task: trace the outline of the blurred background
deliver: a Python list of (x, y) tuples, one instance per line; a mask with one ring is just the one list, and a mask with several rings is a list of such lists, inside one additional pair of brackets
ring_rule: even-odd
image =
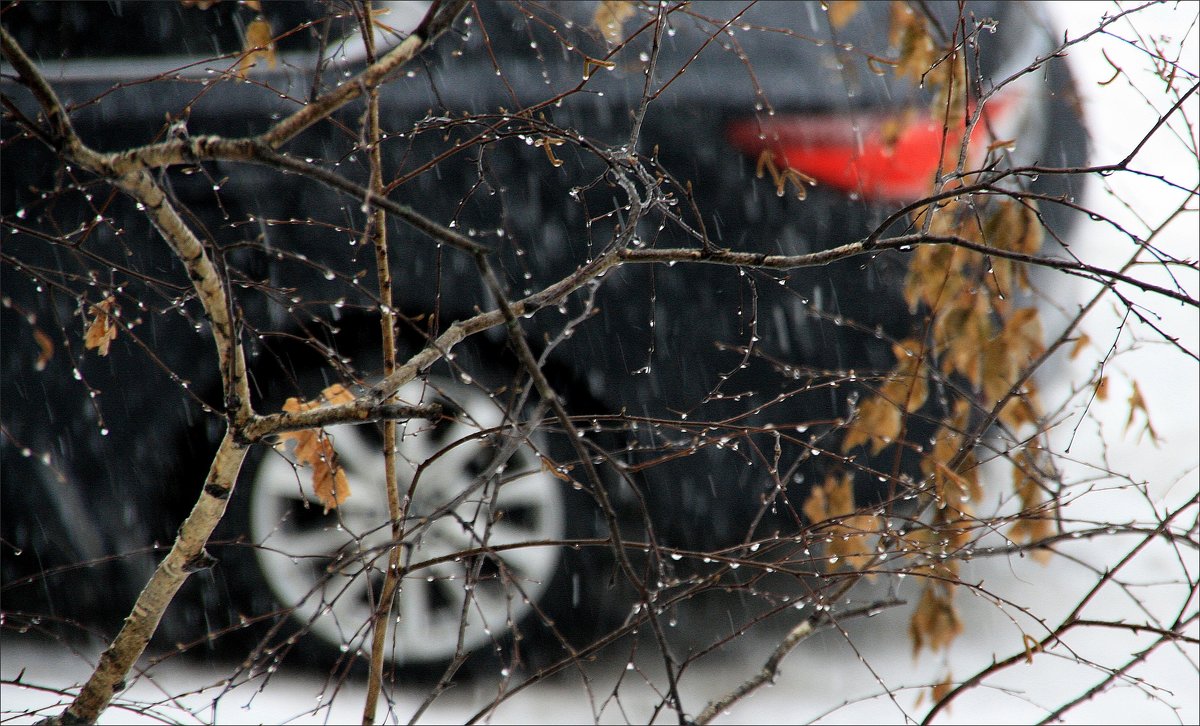
[[(1126, 483), (1098, 476), (1097, 489), (1070, 506), (1070, 517), (1103, 521), (1153, 521), (1155, 513), (1191, 500), (1200, 490), (1196, 361), (1161, 341), (1154, 332), (1106, 302), (1083, 325), (1097, 351), (1114, 348), (1105, 370), (1111, 379), (1108, 399), (1066, 409), (1055, 438), (1074, 460), (1059, 462), (1069, 479), (1088, 479), (1101, 468), (1128, 475)], [(901, 723), (922, 718), (929, 706), (928, 685), (946, 677), (964, 678), (1022, 648), (1021, 632), (1035, 632), (1026, 615), (964, 592), (958, 597), (967, 631), (948, 653), (912, 657), (903, 607), (814, 636), (784, 660), (779, 680), (718, 718), (718, 723)], [(1126, 156), (1170, 103), (1146, 55), (1134, 43), (1159, 43), (1193, 72), (1198, 60), (1195, 4), (1163, 4), (1141, 11), (1069, 51), (1091, 132), (1094, 165), (1114, 162)], [(176, 660), (135, 685), (125, 697), (141, 701), (144, 713), (112, 707), (102, 722), (338, 723), (360, 720), (363, 684), (352, 681), (333, 687), (317, 674), (278, 672), (264, 685), (258, 682), (225, 692), (216, 686), (226, 674), (219, 666)], [(589, 685), (570, 672), (520, 694), (483, 719), (496, 723), (644, 722), (662, 697), (651, 688), (657, 667), (650, 648), (635, 669), (621, 657), (589, 667)], [(1161, 648), (1127, 674), (1129, 678), (1065, 714), (1067, 723), (1200, 723), (1199, 651), (1195, 644)], [(1103, 670), (1078, 663), (1064, 650), (1035, 656), (1030, 664), (1007, 669), (961, 698), (937, 720), (946, 723), (1035, 723), (1073, 694), (1103, 680)], [(977, 560), (963, 574), (1013, 603), (1027, 604), (1053, 626), (1096, 581), (1092, 568), (1111, 567), (1129, 548), (1109, 552), (1084, 542), (1044, 566), (1029, 559)], [(1179, 554), (1162, 540), (1141, 551), (1124, 572), (1137, 591), (1103, 588), (1087, 607), (1100, 618), (1145, 621), (1147, 611), (1179, 605), (1181, 584), (1160, 582), (1160, 575), (1180, 572)], [(1090, 177), (1083, 203), (1138, 231), (1155, 226), (1181, 204), (1187, 193), (1132, 174)], [(686, 672), (680, 691), (694, 711), (757, 671), (786, 624), (780, 622), (737, 641)], [(87, 678), (95, 655), (10, 641), (4, 644), (0, 675), (6, 680), (66, 687)], [(1198, 186), (1195, 126), (1157, 133), (1131, 166), (1160, 174), (1184, 190)], [(1123, 664), (1150, 641), (1132, 633), (1089, 630), (1065, 644), (1081, 658), (1109, 667)], [(1200, 323), (1195, 309), (1122, 290), (1158, 316), (1154, 321), (1190, 352), (1200, 351)], [(495, 696), (494, 684), (458, 686), (435, 701), (421, 720), (428, 723), (465, 722)], [(1096, 264), (1116, 267), (1129, 256), (1129, 239), (1095, 221), (1077, 227), (1074, 240)], [(1049, 5), (1054, 22), (1072, 38), (1094, 30), (1101, 17), (1125, 7), (1103, 2), (1060, 2)], [(1160, 249), (1195, 260), (1200, 245), (1194, 211), (1175, 220), (1155, 239)], [(12, 715), (61, 702), (55, 694), (6, 684), (0, 692), (5, 723), (32, 722)], [(387, 720), (408, 721), (428, 690), (396, 688)], [(1158, 440), (1144, 434), (1141, 418), (1127, 428), (1128, 400), (1136, 380)], [(1084, 355), (1072, 362), (1074, 381), (1088, 380), (1099, 355)], [(1046, 400), (1061, 400), (1066, 382), (1046, 383)], [(1195, 551), (1183, 565), (1195, 583), (1200, 574)], [(1200, 102), (1188, 99), (1186, 118), (1200, 120)], [(1071, 291), (1081, 299), (1095, 292), (1081, 283)], [(1197, 279), (1178, 281), (1195, 297)], [(1156, 269), (1137, 273), (1155, 281)], [(1197, 591), (1192, 587), (1190, 607), (1195, 612)], [(609, 697), (622, 677), (619, 697)], [(1190, 636), (1200, 633), (1193, 619)]]

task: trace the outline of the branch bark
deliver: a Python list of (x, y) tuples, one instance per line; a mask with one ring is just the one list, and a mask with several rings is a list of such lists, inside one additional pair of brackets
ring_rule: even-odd
[(203, 490), (192, 511), (181, 527), (172, 548), (159, 565), (136, 601), (122, 628), (112, 643), (102, 654), (94, 671), (75, 699), (63, 714), (47, 719), (43, 723), (94, 723), (108, 706), (114, 696), (125, 688), (125, 678), (145, 649), (167, 607), (190, 574), (213, 566), (217, 562), (203, 548), (224, 514), (247, 450), (227, 432), (213, 460)]
[[(402, 547), (395, 545), (388, 550), (387, 566), (374, 617), (369, 666), (367, 691), (364, 701), (362, 723), (367, 726), (375, 722), (378, 699), (382, 684), (384, 654), (392, 607), (399, 584)], [(374, 247), (378, 290), (381, 312), (380, 319), (384, 374), (389, 377), (396, 370), (395, 319), (388, 245), (386, 212), (378, 206), (373, 209), (368, 230)], [(397, 428), (395, 420), (387, 420), (383, 431), (384, 481), (392, 541), (396, 543), (403, 542), (407, 507), (402, 505), (396, 471)], [(384, 197), (378, 89), (372, 87), (368, 92), (364, 134), (370, 147), (369, 161), (370, 165), (369, 194), (374, 197)], [(374, 59), (374, 31), (372, 3), (364, 2), (361, 27), (369, 61)], [(385, 401), (390, 402), (395, 399), (392, 393)]]

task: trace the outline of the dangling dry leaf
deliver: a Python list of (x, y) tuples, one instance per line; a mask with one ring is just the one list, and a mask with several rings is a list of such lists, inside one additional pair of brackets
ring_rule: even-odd
[(634, 15), (633, 1), (625, 0), (603, 0), (597, 7), (593, 17), (593, 25), (602, 33), (610, 44), (617, 45), (624, 39), (623, 23)]
[[(953, 690), (954, 684), (951, 673), (947, 673), (946, 677), (940, 682), (931, 687), (931, 693), (932, 699), (934, 703), (938, 703), (944, 698)], [(949, 707), (946, 711), (949, 712)]]
[(1076, 340), (1070, 352), (1069, 358), (1073, 360), (1077, 358), (1090, 342), (1090, 336), (1083, 332)]
[(928, 582), (910, 621), (909, 631), (915, 657), (923, 647), (927, 647), (932, 651), (937, 652), (948, 646), (963, 630), (963, 626), (953, 602), (953, 589), (935, 582)]
[[(313, 472), (312, 479), (313, 492), (327, 512), (346, 500), (351, 494), (347, 478), (327, 433), (321, 429), (305, 429), (280, 434), (276, 449), (285, 450), (290, 441), (293, 445), (292, 454), (299, 466), (311, 468)], [(317, 399), (306, 401), (293, 397), (288, 398), (282, 407), (285, 412), (294, 413), (310, 410), (324, 406), (347, 403), (354, 400), (354, 395), (341, 384), (337, 383), (327, 387)]]
[(850, 423), (842, 444), (842, 452), (848, 452), (857, 446), (870, 442), (872, 455), (877, 454), (899, 437), (902, 426), (902, 412), (903, 401), (897, 402), (890, 401), (877, 395), (869, 398), (859, 407), (857, 415)]
[(922, 472), (932, 479), (935, 504), (940, 509), (948, 507), (955, 511), (960, 511), (967, 502), (980, 499), (982, 495), (982, 488), (979, 483), (977, 462), (974, 453), (967, 454), (957, 467), (952, 468), (950, 464), (958, 454), (961, 447), (961, 437), (949, 434), (944, 428), (937, 434), (937, 439), (929, 454), (922, 458), (920, 465)]
[[(912, 257), (905, 284), (904, 297), (914, 313), (922, 302), (932, 308), (939, 308), (939, 302), (955, 300), (961, 295), (969, 278), (963, 272), (975, 253), (948, 245), (929, 244), (920, 246)], [(970, 238), (969, 231), (955, 228), (946, 218), (939, 215), (934, 218), (930, 231), (933, 235), (957, 235)]]
[(980, 352), (982, 356), (982, 374), (981, 387), (984, 397), (985, 405), (991, 406), (997, 403), (1008, 394), (1015, 379), (1015, 361), (1003, 344), (998, 339), (990, 343)]
[(980, 353), (987, 348), (994, 334), (994, 325), (987, 297), (968, 290), (962, 290), (952, 304), (941, 307), (935, 314), (933, 333), (935, 350), (942, 356), (941, 368), (944, 373), (956, 372), (964, 376), (977, 388), (981, 385), (983, 374), (983, 358)]
[(336, 507), (347, 499), (351, 494), (346, 475), (338, 460), (337, 455), (327, 434), (322, 432), (317, 436), (318, 446), (318, 453), (307, 461), (314, 471), (312, 481), (314, 493), (324, 506), (325, 512)]
[(829, 475), (822, 484), (814, 486), (803, 508), (804, 514), (811, 523), (818, 523), (833, 518), (852, 514), (854, 510), (853, 479), (852, 474), (846, 474), (839, 478), (834, 475)]
[(861, 571), (872, 563), (877, 555), (876, 548), (879, 534), (883, 527), (884, 519), (873, 515), (860, 514), (848, 517), (832, 529), (833, 542), (829, 544), (828, 553), (831, 557), (826, 562), (827, 570), (834, 571), (840, 564), (854, 571)]
[(928, 396), (928, 381), (924, 371), (925, 365), (918, 353), (922, 347), (921, 342), (910, 338), (893, 345), (893, 354), (897, 360), (897, 364), (880, 390), (880, 396), (903, 407), (909, 413), (914, 413), (926, 404)]
[(937, 48), (927, 28), (923, 16), (913, 11), (905, 2), (893, 2), (889, 32), (889, 44), (899, 50), (894, 72), (898, 77), (910, 79), (914, 83), (920, 83), (924, 74), (929, 70), (937, 58)]
[(933, 446), (921, 460), (920, 467), (923, 473), (931, 479), (935, 503), (938, 509), (950, 507), (952, 511), (961, 512), (968, 501), (978, 501), (982, 496), (977, 459), (973, 452), (967, 453), (956, 467), (950, 467), (964, 445), (962, 432), (968, 429), (971, 407), (968, 401), (961, 399), (955, 401), (953, 414), (935, 434)]
[(829, 21), (834, 30), (839, 30), (842, 28), (852, 19), (859, 9), (859, 4), (858, 0), (827, 0), (824, 4), (826, 8)]
[[(916, 117), (916, 109), (908, 108), (897, 114), (893, 114), (884, 119), (877, 132), (880, 142), (889, 153), (895, 146), (904, 132), (911, 127)], [(868, 65), (874, 59), (868, 58)], [(882, 69), (879, 74), (882, 75)]]
[[(1039, 314), (1036, 308), (1025, 308), (1015, 311), (1005, 323), (1004, 328), (996, 338), (986, 343), (982, 350), (982, 375), (981, 388), (986, 405), (995, 405), (1006, 398), (1016, 382), (1023, 376), (1028, 365), (1045, 351)], [(1015, 397), (1008, 399), (1000, 415), (1001, 422), (1014, 428), (1028, 422), (1036, 422), (1039, 407), (1037, 403), (1036, 383), (1029, 378)]]
[(997, 201), (997, 207), (994, 213), (990, 215), (984, 225), (983, 236), (985, 243), (998, 248), (1033, 255), (1041, 249), (1044, 239), (1044, 229), (1038, 218), (1038, 209), (1034, 200), (1020, 201), (1008, 198)]
[(1032, 635), (1022, 633), (1022, 640), (1025, 650), (1027, 664), (1033, 664), (1033, 654), (1043, 652), (1043, 648), (1040, 642), (1036, 640)]
[[(326, 405), (348, 403), (355, 400), (355, 396), (343, 385), (339, 383), (335, 383), (324, 389), (316, 399), (304, 401), (294, 397), (289, 397), (282, 407), (284, 411), (291, 413), (311, 410)], [(284, 437), (290, 436), (291, 432), (280, 435)]]
[[(1038, 217), (1038, 209), (1035, 201), (1021, 201), (1005, 199), (999, 201), (999, 209), (990, 216), (984, 226), (984, 241), (998, 248), (1031, 255), (1040, 251), (1044, 238), (1044, 227)], [(1031, 290), (1028, 264), (1006, 260), (992, 260), (998, 275), (1004, 272), (1003, 279), (997, 279), (1000, 295), (1010, 295), (1014, 281), (1021, 290)]]
[[(1017, 519), (1009, 530), (1009, 538), (1018, 543), (1036, 543), (1053, 535), (1054, 504), (1047, 501), (1042, 449), (1024, 448), (1013, 457), (1013, 489), (1019, 500), (1021, 509)], [(1033, 559), (1043, 565), (1047, 564), (1053, 553), (1049, 548), (1039, 548), (1032, 552)]]
[(915, 22), (911, 17), (914, 13), (907, 3), (897, 0), (892, 0), (890, 7), (890, 15), (888, 31), (888, 42), (890, 47), (898, 47), (902, 42), (904, 33), (910, 23)]
[[(49, 362), (53, 357), (55, 350), (53, 342), (50, 337), (39, 329), (35, 328), (33, 332), (35, 340), (39, 347), (39, 355), (35, 363), (35, 370), (39, 372), (45, 370)], [(108, 349), (106, 344), (105, 350)]]
[(563, 161), (557, 158), (553, 151), (552, 147), (563, 145), (565, 142), (561, 139), (549, 137), (541, 137), (534, 144), (543, 148), (552, 166), (559, 167), (563, 166)]
[(860, 571), (869, 565), (876, 555), (875, 544), (884, 523), (882, 518), (871, 515), (855, 514), (853, 479), (852, 473), (839, 477), (830, 474), (821, 485), (814, 487), (804, 505), (803, 514), (814, 524), (834, 520), (825, 530), (831, 539), (826, 550), (826, 570), (832, 571), (845, 567)]
[(322, 392), (321, 397), (324, 403), (328, 405), (333, 405), (349, 403), (355, 400), (355, 395), (343, 385), (339, 383), (335, 383), (326, 388)]
[(1045, 347), (1042, 328), (1038, 309), (1034, 307), (1017, 309), (1006, 322), (1002, 336), (1007, 347), (1009, 347), (1020, 366), (1030, 362), (1045, 353)]
[(255, 65), (260, 58), (266, 60), (270, 68), (275, 68), (277, 63), (273, 41), (273, 36), (269, 22), (260, 15), (247, 26), (243, 46), (244, 54), (238, 64), (237, 74), (239, 78), (245, 78), (248, 70)]
[[(1026, 308), (1015, 311), (1006, 322), (1002, 331), (994, 340), (988, 341), (982, 352), (982, 391), (986, 405), (994, 405), (1007, 397), (1013, 386), (1024, 374), (1029, 364), (1045, 351), (1039, 314), (1036, 308)], [(1000, 414), (1001, 421), (1007, 425), (1016, 428), (1025, 423), (1036, 422), (1038, 414), (1036, 383), (1031, 379), (1027, 379), (1018, 395), (1008, 399)]]
[(97, 350), (100, 356), (107, 356), (111, 342), (117, 337), (118, 325), (113, 310), (116, 301), (114, 297), (110, 296), (103, 301), (89, 308), (92, 319), (85, 334), (85, 348)]
[(1152, 425), (1146, 403), (1137, 381), (1132, 381), (1132, 392), (1128, 401), (1129, 405), (1129, 414), (1124, 431), (1128, 432), (1134, 421), (1136, 413), (1140, 410), (1144, 414), (1146, 421), (1143, 431), (1147, 433), (1153, 442), (1157, 444), (1159, 440), (1157, 434)]

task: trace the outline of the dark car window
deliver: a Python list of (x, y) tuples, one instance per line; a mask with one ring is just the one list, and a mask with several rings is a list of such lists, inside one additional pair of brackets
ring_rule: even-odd
[[(176, 55), (211, 56), (237, 53), (243, 50), (246, 27), (260, 16), (270, 24), (279, 52), (292, 52), (318, 49), (324, 32), (337, 39), (353, 26), (344, 19), (353, 16), (350, 4), (290, 0), (261, 2), (261, 14), (251, 6), (239, 2), (193, 3), (136, 0), (111, 0), (107, 2), (43, 2), (21, 3), (4, 12), (6, 22), (22, 47), (37, 61)], [(129, 37), (138, 37), (139, 43), (129, 43)]]

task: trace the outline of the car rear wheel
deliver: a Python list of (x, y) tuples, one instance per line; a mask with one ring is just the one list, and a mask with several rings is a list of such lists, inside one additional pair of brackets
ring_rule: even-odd
[[(491, 481), (480, 478), (494, 464), (502, 434), (505, 424), (503, 410), (482, 390), (443, 379), (408, 384), (399, 397), (410, 403), (439, 402), (458, 411), (454, 421), (410, 420), (398, 430), (397, 481), (403, 497), (411, 490), (402, 566), (408, 569), (395, 599), (392, 660), (398, 664), (448, 662), (460, 648), (467, 652), (484, 648), (529, 616), (552, 583), (562, 560), (560, 546), (522, 544), (557, 541), (568, 537), (563, 482), (543, 466), (533, 444), (521, 442)], [(249, 504), (249, 533), (264, 580), (281, 603), (296, 603), (292, 617), (307, 624), (313, 636), (343, 651), (353, 646), (375, 614), (392, 537), (384, 481), (384, 455), (374, 427), (346, 425), (327, 429), (353, 494), (327, 515), (291, 458), (276, 454), (264, 455), (253, 473)]]
[[(415, 677), (435, 675), (459, 653), (469, 654), (465, 669), (476, 672), (547, 661), (566, 653), (564, 641), (582, 642), (628, 610), (617, 605), (626, 595), (608, 591), (614, 584), (612, 551), (594, 542), (608, 531), (591, 494), (546, 462), (557, 461), (569, 469), (576, 453), (567, 438), (551, 427), (521, 435), (513, 427), (514, 378), (501, 353), (465, 348), (457, 361), (478, 374), (468, 379), (462, 369), (444, 364), (398, 392), (407, 404), (441, 403), (441, 418), (409, 420), (398, 425), (396, 467), (401, 498), (411, 495), (401, 544), (401, 581), (389, 619), (386, 660)], [(247, 631), (260, 641), (252, 660), (266, 664), (284, 656), (323, 667), (367, 656), (393, 537), (386, 498), (381, 424), (329, 426), (325, 430), (349, 482), (350, 496), (328, 513), (312, 491), (312, 469), (298, 465), (293, 451), (256, 447), (247, 460), (227, 516), (216, 538), (218, 591), (228, 592), (232, 621), (276, 624), (264, 637), (260, 624)], [(256, 379), (266, 385), (264, 411), (301, 391), (310, 396), (328, 384), (319, 361), (282, 356), (307, 373), (260, 372)], [(563, 541), (593, 539), (592, 545), (572, 546)]]

